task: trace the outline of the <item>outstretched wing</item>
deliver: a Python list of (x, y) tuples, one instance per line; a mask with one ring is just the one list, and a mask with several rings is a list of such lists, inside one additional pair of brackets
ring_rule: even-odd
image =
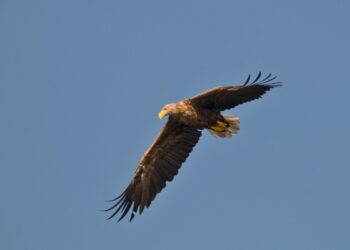
[(138, 210), (140, 215), (145, 207), (149, 207), (156, 194), (160, 192), (166, 185), (166, 181), (171, 181), (178, 172), (178, 170), (186, 159), (198, 141), (201, 135), (201, 131), (191, 127), (185, 126), (169, 119), (151, 146), (147, 150), (141, 159), (139, 164), (128, 186), (123, 193), (112, 201), (117, 202), (111, 207), (105, 211), (116, 209), (108, 219), (112, 219), (119, 211), (121, 214), (119, 221), (122, 220), (132, 207), (130, 222)]
[(203, 108), (214, 109), (222, 111), (223, 110), (232, 108), (240, 104), (254, 100), (259, 98), (265, 93), (274, 87), (281, 86), (281, 82), (273, 82), (277, 77), (271, 77), (271, 74), (262, 79), (261, 79), (261, 71), (257, 76), (254, 81), (250, 82), (250, 74), (246, 81), (243, 85), (239, 86), (223, 86), (217, 87), (193, 97), (188, 100), (192, 105)]

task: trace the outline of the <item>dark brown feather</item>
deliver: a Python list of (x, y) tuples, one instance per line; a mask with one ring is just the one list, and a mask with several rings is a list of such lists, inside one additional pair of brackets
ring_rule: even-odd
[(214, 109), (220, 111), (232, 108), (236, 106), (259, 98), (268, 91), (274, 87), (281, 86), (281, 82), (272, 82), (277, 77), (271, 77), (271, 74), (259, 81), (261, 74), (260, 71), (255, 80), (250, 83), (249, 84), (250, 74), (246, 81), (243, 85), (239, 86), (223, 86), (217, 87), (198, 95), (193, 97), (187, 100), (194, 106), (200, 108), (210, 109)]
[(118, 221), (124, 218), (132, 206), (130, 221), (134, 218), (135, 213), (139, 212), (141, 214), (145, 207), (149, 207), (156, 194), (160, 192), (165, 186), (167, 181), (171, 181), (178, 172), (178, 170), (186, 159), (198, 141), (201, 135), (201, 131), (197, 129), (186, 126), (169, 119), (156, 139), (143, 156), (137, 168), (131, 181), (125, 191), (120, 196), (113, 200), (117, 203), (105, 211), (116, 209), (108, 219), (110, 219), (120, 212), (121, 215)]

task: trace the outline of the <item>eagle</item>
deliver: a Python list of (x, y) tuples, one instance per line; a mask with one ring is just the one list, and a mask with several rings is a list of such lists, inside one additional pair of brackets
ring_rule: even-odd
[(144, 208), (148, 208), (158, 193), (166, 186), (166, 182), (172, 181), (200, 138), (203, 129), (208, 130), (213, 136), (222, 138), (234, 136), (240, 129), (239, 118), (235, 116), (222, 114), (221, 111), (233, 108), (239, 105), (259, 98), (269, 90), (276, 87), (281, 86), (281, 82), (275, 81), (276, 77), (274, 77), (270, 74), (263, 78), (260, 71), (253, 81), (249, 75), (244, 83), (238, 86), (219, 86), (182, 101), (165, 105), (158, 114), (159, 120), (168, 115), (168, 120), (154, 141), (141, 158), (141, 159), (127, 188), (118, 197), (109, 201), (114, 202), (114, 205), (104, 211), (114, 211), (107, 219), (111, 219), (120, 212), (120, 216), (118, 222), (124, 218), (131, 209), (130, 221), (134, 218), (135, 214), (144, 212)]

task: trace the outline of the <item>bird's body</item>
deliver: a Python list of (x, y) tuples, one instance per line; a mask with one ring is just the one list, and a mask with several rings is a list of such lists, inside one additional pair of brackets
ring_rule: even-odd
[(118, 212), (122, 213), (119, 220), (125, 217), (129, 210), (132, 209), (130, 220), (132, 220), (137, 211), (141, 214), (145, 207), (149, 207), (156, 194), (160, 192), (165, 186), (167, 181), (171, 181), (177, 173), (182, 164), (186, 159), (200, 138), (202, 130), (206, 129), (213, 135), (217, 137), (229, 137), (237, 133), (240, 127), (238, 117), (221, 114), (221, 111), (232, 108), (238, 105), (261, 97), (262, 95), (273, 87), (280, 86), (279, 83), (271, 83), (276, 77), (271, 78), (271, 74), (259, 81), (261, 74), (260, 72), (255, 80), (250, 83), (250, 75), (243, 85), (239, 86), (233, 86), (217, 87), (193, 97), (179, 102), (165, 105), (158, 115), (160, 119), (167, 115), (170, 117), (155, 140), (142, 157), (129, 185), (122, 194), (115, 199), (116, 203), (106, 211), (117, 208), (109, 218), (114, 217)]
[(177, 103), (171, 104), (166, 105), (165, 108), (169, 108), (172, 107), (173, 113), (169, 113), (169, 118), (176, 122), (195, 128), (200, 129), (204, 129), (216, 125), (216, 121), (224, 121), (223, 117), (218, 110), (205, 109), (192, 105), (191, 100), (184, 100), (186, 101), (181, 101)]

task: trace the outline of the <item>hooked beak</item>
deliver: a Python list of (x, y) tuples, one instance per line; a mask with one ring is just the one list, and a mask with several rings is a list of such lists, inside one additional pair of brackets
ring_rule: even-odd
[(168, 112), (164, 110), (161, 110), (158, 114), (159, 119), (162, 119), (166, 114), (167, 116)]

